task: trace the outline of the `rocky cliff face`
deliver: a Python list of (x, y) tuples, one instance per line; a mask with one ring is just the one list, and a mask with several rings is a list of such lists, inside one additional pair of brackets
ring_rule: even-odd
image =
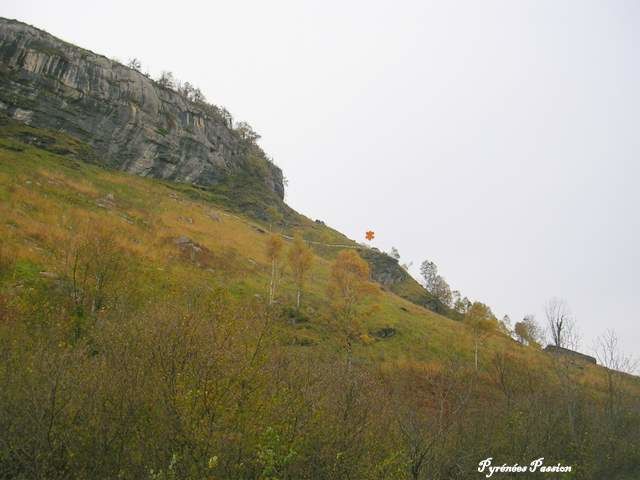
[(391, 288), (405, 281), (411, 280), (410, 275), (399, 265), (398, 261), (385, 253), (381, 252), (376, 249), (371, 249), (363, 248), (358, 251), (361, 257), (366, 260), (369, 265), (372, 279), (385, 287)]
[(204, 186), (212, 186), (235, 174), (259, 178), (269, 189), (282, 199), (284, 195), (282, 171), (267, 160), (262, 150), (231, 127), (216, 107), (191, 101), (171, 89), (163, 88), (140, 72), (101, 56), (62, 41), (45, 32), (17, 21), (0, 18), (0, 111), (15, 119), (33, 126), (67, 132), (93, 147), (99, 162), (107, 166), (136, 174)]

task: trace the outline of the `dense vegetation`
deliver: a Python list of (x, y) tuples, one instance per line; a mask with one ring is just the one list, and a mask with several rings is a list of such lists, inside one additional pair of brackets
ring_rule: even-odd
[(637, 379), (521, 345), (494, 327), (490, 312), (478, 303), (464, 322), (453, 321), (407, 301), (368, 281), (368, 266), (353, 250), (314, 245), (312, 256), (301, 241), (274, 241), (268, 229), (307, 240), (344, 244), (345, 238), (320, 224), (297, 216), (295, 223), (268, 219), (261, 223), (224, 210), (214, 194), (103, 170), (78, 160), (85, 147), (64, 135), (4, 124), (0, 140), (0, 478), (245, 479), (450, 479), (483, 478), (477, 471), (479, 461), (492, 456), (495, 464), (525, 464), (544, 456), (546, 465), (572, 465), (573, 472), (557, 478), (601, 479), (636, 478), (640, 473), (640, 386)]

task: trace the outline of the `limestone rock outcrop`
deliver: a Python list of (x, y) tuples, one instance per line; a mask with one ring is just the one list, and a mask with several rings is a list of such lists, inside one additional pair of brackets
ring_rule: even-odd
[(195, 102), (169, 88), (165, 88), (138, 71), (102, 56), (63, 41), (41, 30), (17, 21), (0, 18), (0, 112), (14, 119), (36, 127), (65, 132), (90, 145), (95, 152), (95, 160), (105, 166), (136, 174), (206, 187), (218, 184), (231, 175), (249, 175), (260, 180), (270, 190), (282, 199), (284, 195), (282, 171), (270, 161), (261, 149), (235, 129), (217, 107), (201, 102)]

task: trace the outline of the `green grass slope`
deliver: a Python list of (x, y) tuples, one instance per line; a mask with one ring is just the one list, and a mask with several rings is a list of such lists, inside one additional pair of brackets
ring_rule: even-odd
[[(327, 293), (332, 262), (342, 248), (356, 248), (374, 267), (387, 259), (362, 248), (334, 230), (277, 204), (269, 217), (260, 219), (243, 214), (239, 192), (252, 182), (211, 191), (108, 171), (90, 163), (92, 151), (71, 137), (3, 120), (0, 126), (0, 427), (0, 478), (294, 479), (356, 479), (478, 478), (477, 462), (492, 455), (498, 463), (528, 462), (541, 456), (577, 467), (579, 474), (560, 478), (620, 478), (637, 473), (640, 462), (640, 388), (636, 378), (615, 376), (600, 367), (560, 359), (519, 344), (497, 331), (480, 340), (478, 370), (474, 368), (474, 338), (465, 324), (419, 305), (430, 302), (414, 281), (401, 276), (360, 309), (357, 340), (347, 350), (342, 326), (335, 319)], [(314, 260), (299, 313), (293, 307), (296, 293), (290, 269), (283, 268), (275, 306), (267, 305), (271, 266), (265, 250), (270, 230), (286, 237), (301, 234), (313, 248)], [(256, 190), (249, 203), (264, 201)]]
[[(242, 205), (223, 200), (221, 193), (197, 189), (186, 185), (167, 183), (106, 170), (83, 161), (92, 154), (87, 147), (67, 136), (35, 129), (16, 123), (6, 123), (0, 134), (0, 197), (3, 201), (1, 230), (4, 246), (20, 257), (19, 264), (28, 264), (43, 272), (56, 270), (56, 254), (71, 229), (81, 229), (85, 225), (101, 225), (116, 232), (120, 244), (158, 274), (155, 280), (162, 285), (161, 277), (188, 276), (210, 284), (223, 283), (239, 296), (263, 296), (268, 291), (269, 263), (265, 253), (265, 242), (269, 230), (281, 232), (286, 238), (300, 233), (315, 250), (316, 257), (304, 301), (309, 316), (315, 318), (291, 329), (314, 342), (326, 337), (329, 328), (323, 320), (328, 314), (326, 292), (330, 263), (341, 248), (329, 245), (359, 246), (338, 232), (294, 212), (288, 212), (288, 221), (281, 217), (276, 221), (261, 221), (240, 214)], [(465, 356), (471, 341), (462, 325), (403, 299), (392, 292), (406, 290), (410, 296), (428, 296), (413, 280), (405, 279), (389, 289), (384, 289), (377, 303), (379, 308), (363, 322), (363, 334), (370, 336), (370, 343), (360, 346), (361, 355), (380, 359), (405, 357), (424, 360), (439, 358), (446, 352)], [(183, 257), (182, 247), (177, 242), (182, 236), (213, 254), (203, 264)], [(284, 306), (293, 304), (294, 289), (289, 273), (285, 269), (279, 303)], [(376, 340), (376, 332), (383, 328), (393, 328), (397, 334), (384, 340)], [(496, 342), (510, 344), (510, 340), (495, 338)]]

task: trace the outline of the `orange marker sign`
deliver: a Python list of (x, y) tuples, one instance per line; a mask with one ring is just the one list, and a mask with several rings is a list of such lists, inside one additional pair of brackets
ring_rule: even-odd
[(375, 235), (376, 234), (372, 231), (367, 231), (365, 234), (365, 236), (366, 240), (370, 241), (374, 239)]

